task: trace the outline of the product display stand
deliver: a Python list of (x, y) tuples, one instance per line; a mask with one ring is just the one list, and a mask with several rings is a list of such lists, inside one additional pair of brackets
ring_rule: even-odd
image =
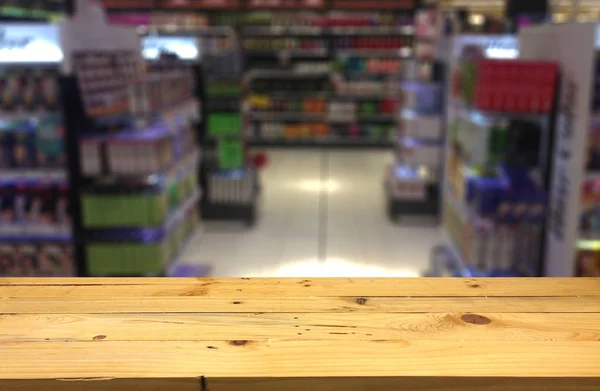
[(600, 82), (600, 25), (589, 24), (565, 24), (526, 28), (520, 34), (523, 59), (556, 61), (561, 67), (561, 78), (555, 136), (553, 140), (554, 152), (550, 158), (552, 162), (549, 216), (546, 226), (545, 262), (542, 275), (564, 277), (571, 276), (600, 277), (600, 207), (600, 174), (600, 136), (600, 96), (598, 87)]
[(413, 55), (413, 8), (403, 1), (395, 7), (373, 12), (377, 5), (360, 12), (351, 12), (341, 3), (323, 4), (303, 13), (293, 14), (284, 12), (283, 8), (265, 13), (251, 13), (234, 21), (223, 16), (217, 23), (237, 23), (240, 27), (249, 94), (247, 99), (250, 110), (249, 145), (271, 147), (389, 147), (393, 145), (392, 136), (396, 127), (399, 92), (398, 84), (406, 64)]
[(139, 41), (135, 30), (104, 25), (102, 10), (82, 0), (78, 5), (79, 14), (65, 26), (65, 36), (78, 37), (67, 44), (64, 51), (67, 74), (62, 81), (64, 103), (68, 114), (66, 122), (73, 193), (77, 200), (75, 219), (75, 240), (81, 275), (102, 276), (153, 276), (166, 274), (176, 260), (184, 244), (198, 225), (198, 204), (200, 197), (197, 179), (199, 155), (192, 126), (197, 117), (198, 105), (194, 96), (192, 70), (187, 66), (169, 60), (151, 64), (147, 72), (143, 71)]
[(443, 20), (440, 12), (436, 10), (419, 10), (416, 14), (415, 54), (411, 66), (407, 68), (407, 81), (403, 82), (401, 121), (397, 135), (396, 161), (387, 167), (385, 182), (388, 215), (393, 222), (400, 216), (438, 216), (440, 208), (440, 193), (443, 161), (444, 129), (444, 103), (445, 63), (436, 52), (436, 42), (440, 40)]
[(202, 46), (204, 75), (202, 80), (203, 118), (202, 144), (205, 151), (201, 175), (201, 181), (203, 192), (201, 207), (203, 220), (227, 220), (242, 221), (251, 226), (255, 223), (257, 216), (258, 186), (258, 173), (249, 163), (243, 133), (244, 121), (241, 104), (242, 84), (242, 64), (236, 38), (232, 31), (216, 28), (220, 33), (213, 36), (206, 36), (201, 40)]
[[(15, 42), (15, 47), (0, 48), (0, 185), (0, 276), (74, 276), (76, 272), (72, 242), (72, 210), (64, 134), (63, 109), (61, 103), (59, 86), (60, 64), (62, 59), (59, 28), (54, 24), (8, 24), (0, 26), (4, 40)], [(45, 52), (36, 49), (45, 44)], [(0, 7), (0, 11), (5, 12), (7, 7)]]
[(449, 274), (457, 276), (538, 276), (543, 259), (544, 234), (543, 229), (547, 214), (547, 201), (550, 188), (549, 175), (554, 127), (554, 115), (559, 67), (554, 61), (495, 60), (489, 57), (515, 55), (517, 43), (513, 37), (489, 36), (458, 36), (453, 43), (450, 64), (450, 83), (448, 105), (448, 130), (443, 199), (443, 226), (449, 245), (451, 258), (460, 260), (448, 262), (448, 269), (459, 266), (463, 270), (448, 270)]

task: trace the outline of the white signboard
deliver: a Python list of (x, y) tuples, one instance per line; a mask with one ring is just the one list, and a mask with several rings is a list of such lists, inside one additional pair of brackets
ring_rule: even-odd
[(44, 24), (5, 24), (0, 26), (0, 63), (59, 63), (63, 60), (63, 55), (60, 44), (60, 40), (59, 27), (56, 25)]
[(517, 37), (513, 35), (461, 35), (454, 39), (453, 46), (453, 57), (458, 58), (462, 55), (463, 48), (467, 46), (477, 46), (483, 48), (485, 52), (486, 58), (495, 59), (516, 59), (519, 55), (519, 41)]
[[(63, 23), (60, 30), (61, 38), (61, 46), (65, 55), (63, 63), (63, 68), (66, 73), (72, 73), (72, 54), (79, 51), (120, 51), (124, 50), (140, 53), (140, 41), (135, 28), (111, 25), (107, 24), (104, 11), (97, 3), (87, 0), (76, 0), (76, 4), (77, 14)], [(141, 63), (141, 54), (139, 59)]]
[(559, 65), (561, 74), (560, 95), (555, 136), (554, 162), (547, 229), (547, 242), (545, 258), (545, 274), (549, 277), (571, 277), (575, 271), (575, 246), (579, 235), (578, 231), (581, 199), (581, 185), (584, 174), (586, 145), (590, 126), (590, 112), (592, 73), (595, 54), (594, 48), (596, 41), (596, 26), (592, 24), (559, 24), (524, 28), (520, 33), (521, 43), (521, 55), (523, 59), (556, 61)]
[(173, 53), (183, 60), (193, 60), (197, 59), (199, 54), (198, 50), (197, 39), (194, 37), (187, 37), (183, 36), (179, 37), (147, 36), (142, 38), (142, 54), (145, 59), (156, 59), (160, 56), (161, 52)]

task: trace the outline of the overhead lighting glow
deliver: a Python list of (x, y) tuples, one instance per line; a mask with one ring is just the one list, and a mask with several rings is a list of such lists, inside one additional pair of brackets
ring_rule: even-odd
[(502, 48), (492, 47), (486, 49), (486, 57), (492, 59), (513, 59), (518, 58), (519, 54), (519, 50), (512, 48)]
[(339, 182), (332, 180), (323, 181), (321, 180), (301, 180), (291, 184), (293, 188), (304, 192), (313, 193), (318, 193), (323, 192), (334, 193), (340, 190), (341, 186)]
[(274, 271), (273, 273), (269, 272), (270, 277), (336, 277), (369, 277), (373, 278), (382, 277), (395, 277), (399, 278), (404, 277), (421, 277), (417, 271), (403, 268), (398, 268), (375, 266), (371, 264), (365, 264), (342, 259), (331, 258), (321, 262), (317, 259), (295, 262), (285, 265)]
[(484, 24), (485, 23), (485, 19), (484, 15), (480, 14), (471, 14), (469, 17), (469, 23), (473, 25), (480, 26)]
[(177, 55), (180, 59), (187, 60), (193, 60), (198, 58), (199, 53), (196, 44), (196, 40), (192, 37), (171, 37), (149, 36), (143, 38), (142, 43), (143, 48), (142, 53), (143, 57), (147, 59), (156, 59), (160, 56), (161, 52), (168, 52)]

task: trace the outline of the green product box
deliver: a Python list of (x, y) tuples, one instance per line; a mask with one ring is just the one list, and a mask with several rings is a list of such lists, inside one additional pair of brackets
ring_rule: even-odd
[(83, 224), (85, 228), (133, 227), (140, 226), (152, 226), (161, 224), (165, 220), (168, 209), (168, 198), (166, 193), (159, 194), (123, 195), (88, 194), (83, 196)]
[(130, 276), (157, 274), (163, 274), (166, 265), (170, 258), (170, 248), (166, 243), (146, 244), (124, 243), (126, 244), (100, 243), (87, 245), (87, 253), (88, 271), (91, 276)]
[(207, 86), (206, 92), (209, 97), (226, 97), (241, 96), (241, 88), (238, 83), (234, 84), (224, 83), (214, 83)]
[(207, 123), (208, 133), (210, 137), (218, 137), (234, 135), (241, 135), (242, 125), (242, 116), (238, 113), (214, 113), (208, 115)]
[(218, 144), (219, 162), (219, 167), (225, 170), (238, 169), (243, 167), (244, 163), (244, 153), (243, 142), (239, 139), (221, 139)]

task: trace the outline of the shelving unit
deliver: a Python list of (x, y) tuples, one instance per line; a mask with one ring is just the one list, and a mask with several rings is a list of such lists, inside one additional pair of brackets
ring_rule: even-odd
[[(60, 99), (59, 83), (61, 59), (58, 28), (49, 24), (7, 24), (0, 27), (8, 39), (23, 40), (24, 44), (8, 52), (3, 50), (0, 56), (0, 159), (0, 276), (54, 276), (58, 277), (75, 276), (76, 270), (72, 242), (72, 226), (67, 157), (64, 136), (63, 110)], [(43, 57), (35, 48), (41, 40), (45, 41), (49, 52)], [(0, 7), (0, 13), (7, 11), (7, 7)]]
[(443, 226), (450, 251), (449, 265), (462, 265), (463, 270), (449, 268), (452, 275), (465, 276), (539, 276), (543, 258), (543, 248), (545, 241), (543, 229), (546, 218), (547, 202), (551, 187), (548, 178), (554, 131), (554, 111), (558, 79), (558, 64), (554, 62), (530, 62), (519, 60), (484, 60), (489, 53), (486, 47), (499, 45), (516, 48), (516, 41), (513, 37), (491, 36), (459, 36), (453, 43), (450, 62), (452, 87), (449, 91), (445, 175), (443, 186)]
[(414, 29), (411, 23), (412, 8), (403, 8), (381, 12), (352, 13), (343, 8), (337, 9), (331, 4), (322, 4), (322, 7), (297, 15), (287, 13), (280, 9), (261, 15), (225, 19), (240, 26), (242, 45), (245, 49), (251, 124), (249, 139), (252, 146), (311, 147), (391, 147), (393, 143), (391, 136), (396, 125), (399, 93), (397, 83), (402, 77), (402, 63), (412, 55), (412, 37)]
[(600, 277), (600, 247), (598, 223), (598, 206), (600, 202), (598, 183), (598, 121), (600, 110), (600, 97), (598, 86), (600, 79), (600, 24), (575, 24), (549, 25), (537, 28), (527, 28), (520, 33), (522, 57), (532, 60), (556, 61), (561, 69), (560, 99), (556, 116), (556, 131), (552, 143), (555, 149), (550, 157), (552, 163), (549, 178), (552, 184), (548, 219), (545, 230), (546, 238), (542, 275), (562, 277)]
[(387, 201), (387, 212), (390, 220), (395, 221), (402, 216), (431, 216), (436, 217), (440, 215), (445, 129), (444, 122), (444, 96), (446, 87), (445, 60), (435, 49), (436, 42), (442, 39), (443, 24), (444, 20), (440, 11), (434, 9), (418, 10), (416, 14), (414, 54), (407, 73), (407, 80), (402, 83), (403, 107), (400, 112), (401, 124), (396, 135), (396, 157), (386, 170), (385, 181)]
[(33, 3), (8, 1), (0, 4), (0, 17), (16, 18), (20, 20), (48, 20), (57, 19), (64, 16), (70, 12), (69, 8), (69, 4), (67, 0), (45, 0), (47, 1)]
[(173, 268), (185, 243), (197, 228), (200, 193), (197, 174), (200, 156), (195, 140), (195, 123), (198, 119), (198, 102), (195, 95), (194, 71), (190, 65), (163, 59), (143, 65), (139, 37), (134, 29), (104, 25), (102, 10), (89, 2), (81, 1), (77, 4), (80, 12), (64, 26), (66, 36), (74, 37), (83, 36), (82, 29), (90, 36), (103, 37), (92, 41), (74, 40), (63, 47), (66, 73), (60, 83), (65, 116), (65, 132), (68, 140), (69, 168), (74, 216), (74, 240), (79, 276), (164, 276)]
[(201, 90), (205, 104), (203, 108), (203, 138), (202, 143), (206, 151), (202, 166), (201, 181), (204, 190), (201, 204), (203, 220), (229, 220), (242, 221), (251, 227), (257, 219), (258, 185), (258, 174), (249, 163), (246, 148), (246, 139), (243, 130), (245, 120), (241, 102), (242, 98), (242, 66), (237, 39), (231, 29), (213, 28), (218, 34), (210, 38), (206, 36), (202, 39), (202, 44), (204, 75)]
[[(340, 102), (354, 105), (356, 111), (369, 100), (377, 106), (367, 113), (378, 112), (381, 101), (394, 101), (397, 107), (400, 96), (397, 81), (402, 78), (404, 63), (413, 57), (413, 16), (418, 4), (414, 1), (374, 1), (363, 4), (353, 1), (292, 1), (228, 0), (217, 3), (197, 2), (176, 4), (159, 1), (148, 1), (139, 7), (170, 12), (196, 11), (205, 13), (212, 28), (222, 26), (234, 26), (238, 32), (243, 55), (245, 89), (250, 101), (255, 91), (250, 81), (256, 79), (255, 70), (264, 71), (265, 77), (281, 81), (294, 80), (301, 84), (303, 80), (310, 79), (305, 70), (327, 72), (337, 83), (331, 88), (306, 90), (300, 93), (294, 89), (280, 90), (261, 98), (283, 101), (324, 98), (326, 109), (318, 112), (327, 114), (331, 105), (334, 112)], [(258, 109), (268, 113), (251, 114), (245, 130), (250, 145), (257, 146), (321, 145), (326, 146), (393, 146), (394, 140), (396, 106), (383, 109), (384, 118), (368, 115), (354, 119), (345, 126), (336, 119), (334, 127), (326, 120), (318, 124), (316, 119), (300, 116), (305, 110), (272, 109), (267, 107)], [(115, 17), (128, 11), (116, 1), (108, 1), (106, 5)], [(375, 93), (369, 89), (373, 84), (385, 87)], [(345, 87), (356, 87), (353, 94), (346, 93)], [(263, 124), (271, 129), (263, 134)], [(273, 122), (279, 130), (274, 132)]]

